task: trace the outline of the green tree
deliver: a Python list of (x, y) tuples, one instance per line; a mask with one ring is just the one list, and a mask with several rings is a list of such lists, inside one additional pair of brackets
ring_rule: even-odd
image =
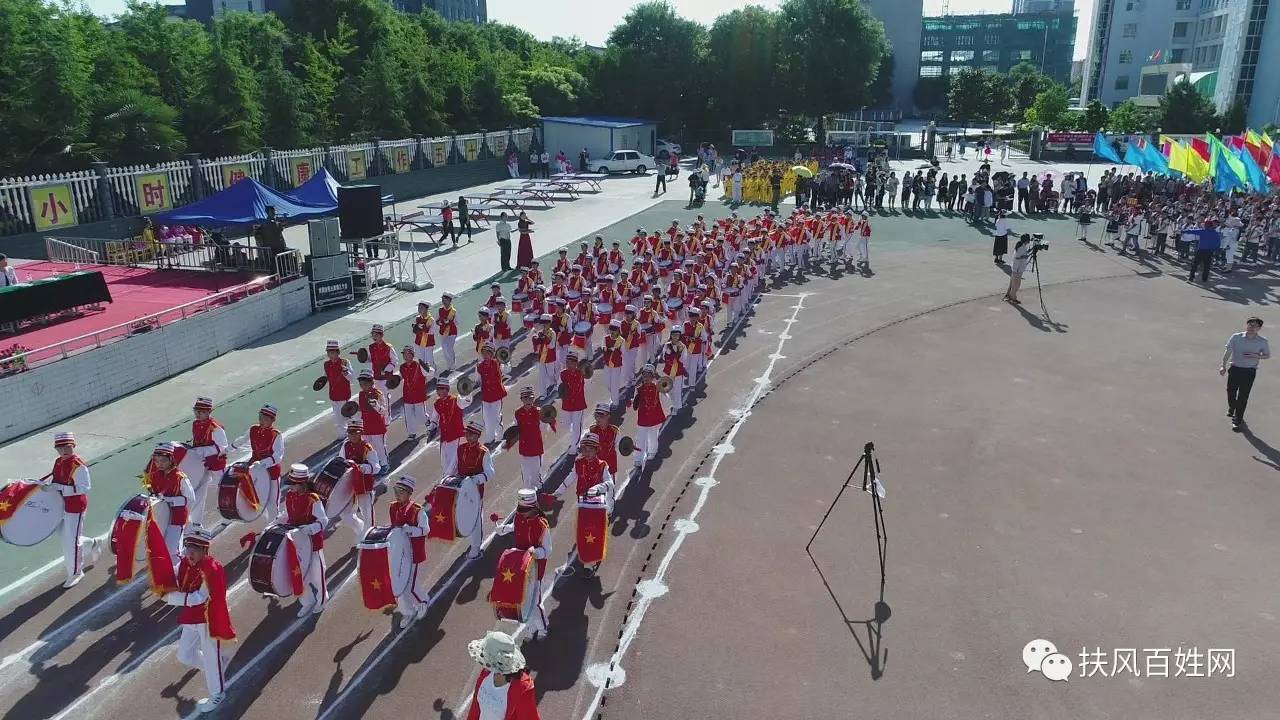
[(1247, 107), (1241, 98), (1237, 97), (1230, 105), (1222, 116), (1219, 125), (1223, 134), (1236, 134), (1243, 133), (1246, 128), (1247, 122)]
[(206, 91), (196, 102), (184, 123), (192, 148), (208, 157), (245, 154), (257, 150), (261, 145), (262, 109), (257, 79), (245, 65), (234, 48), (227, 48), (219, 44), (214, 47), (204, 79)]
[(965, 68), (952, 75), (948, 95), (948, 109), (951, 116), (957, 119), (980, 122), (993, 122), (1005, 118), (1015, 107), (1015, 100), (1009, 84), (1004, 76), (987, 71), (973, 68)]
[(1039, 93), (1031, 107), (1025, 111), (1025, 120), (1028, 124), (1042, 126), (1046, 128), (1054, 128), (1068, 108), (1068, 98), (1066, 88), (1060, 85), (1053, 84), (1050, 88)]
[(778, 39), (778, 14), (755, 5), (750, 5), (719, 16), (711, 27), (708, 36), (708, 56), (713, 59), (706, 64), (708, 92), (718, 117), (723, 123), (746, 127), (758, 126), (778, 111), (777, 91), (773, 83), (776, 64)]
[(595, 80), (601, 84), (600, 97), (609, 112), (646, 117), (657, 115), (670, 127), (679, 128), (696, 116), (693, 111), (699, 106), (705, 106), (702, 83), (707, 37), (706, 29), (695, 22), (679, 17), (667, 2), (655, 1), (635, 5), (609, 36), (609, 44)]
[(1107, 126), (1109, 112), (1100, 100), (1096, 99), (1090, 101), (1086, 107), (1083, 119), (1082, 130), (1094, 132), (1100, 131)]
[(1068, 110), (1060, 115), (1055, 125), (1057, 129), (1068, 131), (1083, 131), (1087, 128), (1084, 127), (1085, 117), (1084, 113), (1078, 110)]
[(1031, 108), (1040, 94), (1052, 88), (1055, 84), (1053, 80), (1041, 72), (1031, 63), (1023, 61), (1011, 68), (1008, 73), (1008, 78), (1014, 97), (1015, 108), (1020, 115)]
[(1108, 118), (1108, 129), (1112, 132), (1124, 134), (1130, 134), (1148, 131), (1153, 125), (1154, 117), (1151, 111), (1138, 107), (1131, 99), (1124, 101), (1111, 111)]
[(876, 19), (860, 0), (785, 0), (779, 20), (779, 91), (789, 112), (817, 117), (834, 111), (848, 111), (871, 103), (870, 87), (888, 47), (882, 23)]
[(1201, 133), (1211, 129), (1216, 122), (1215, 108), (1210, 100), (1206, 98), (1189, 82), (1184, 78), (1162, 95), (1159, 102), (1158, 122), (1163, 131), (1169, 133)]

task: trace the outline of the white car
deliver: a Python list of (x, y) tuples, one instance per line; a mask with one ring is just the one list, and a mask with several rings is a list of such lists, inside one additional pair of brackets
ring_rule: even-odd
[(655, 159), (651, 156), (644, 155), (635, 150), (618, 150), (601, 160), (597, 160), (592, 163), (598, 173), (625, 172), (631, 172), (643, 174), (649, 169), (658, 167)]
[(662, 139), (658, 139), (655, 144), (655, 158), (665, 159), (673, 153), (678, 156), (682, 154), (682, 149), (680, 145), (671, 141)]

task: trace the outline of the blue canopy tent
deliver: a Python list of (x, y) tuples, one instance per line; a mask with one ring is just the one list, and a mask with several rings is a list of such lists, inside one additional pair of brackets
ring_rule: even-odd
[[(321, 168), (317, 173), (300, 186), (284, 195), (302, 204), (325, 205), (337, 205), (338, 191), (341, 185), (326, 168)], [(383, 204), (390, 204), (395, 200), (393, 195), (381, 195)]]
[(157, 223), (172, 224), (194, 224), (215, 227), (226, 227), (259, 224), (267, 219), (266, 210), (268, 206), (274, 207), (278, 219), (287, 222), (297, 222), (335, 214), (337, 210), (336, 194), (332, 201), (321, 203), (304, 202), (271, 189), (251, 178), (246, 178), (220, 192), (196, 202), (154, 216)]

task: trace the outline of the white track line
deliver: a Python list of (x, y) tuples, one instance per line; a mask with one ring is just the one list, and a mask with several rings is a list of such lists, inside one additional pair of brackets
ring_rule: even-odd
[[(784, 332), (780, 334), (777, 346), (763, 375), (756, 380), (755, 387), (742, 406), (736, 421), (719, 445), (713, 450), (714, 458), (705, 476), (707, 480), (700, 484), (699, 495), (684, 524), (677, 522), (672, 525), (677, 534), (649, 582), (656, 587), (661, 586), (673, 560), (689, 533), (693, 531), (690, 527), (705, 505), (710, 492), (715, 483), (715, 475), (725, 456), (733, 452), (732, 441), (751, 415), (751, 409), (770, 386), (772, 374), (778, 360), (782, 358), (781, 352), (802, 307), (806, 296), (802, 294), (797, 300)], [(609, 659), (609, 672), (605, 677), (611, 677), (613, 667), (620, 666), (621, 660), (638, 634), (639, 627), (655, 596), (642, 592), (635, 607), (625, 624), (618, 649)], [(605, 691), (605, 684), (601, 683), (582, 718), (588, 720), (594, 717)]]

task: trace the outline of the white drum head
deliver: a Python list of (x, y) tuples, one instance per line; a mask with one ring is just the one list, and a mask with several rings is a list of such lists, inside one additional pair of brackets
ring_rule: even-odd
[(263, 514), (271, 500), (272, 482), (268, 470), (262, 467), (260, 463), (255, 463), (250, 466), (250, 473), (259, 502), (259, 507), (255, 510), (242, 491), (237, 491), (236, 499), (237, 511), (244, 522), (252, 522)]
[(64, 514), (62, 494), (49, 488), (42, 488), (30, 493), (24, 502), (4, 524), (0, 526), (0, 538), (11, 544), (19, 546), (34, 546), (50, 536), (58, 529)]
[(348, 469), (333, 488), (324, 504), (326, 515), (331, 519), (336, 518), (349, 508), (353, 501), (353, 492), (352, 471)]
[(540, 593), (540, 584), (537, 571), (537, 560), (535, 559), (531, 564), (527, 573), (525, 593), (523, 606), (521, 609), (521, 621), (527, 623), (532, 617), (534, 612), (537, 612), (537, 605)]
[(411, 542), (406, 532), (401, 528), (397, 527), (392, 530), (388, 537), (388, 562), (390, 571), (392, 592), (397, 597), (401, 597), (410, 591), (410, 581), (413, 575), (413, 558)]
[(586, 335), (590, 332), (592, 325), (589, 321), (584, 320), (576, 322), (573, 329), (575, 333), (581, 335)]
[(188, 447), (187, 451), (178, 465), (178, 469), (188, 476), (194, 488), (198, 482), (202, 481), (205, 475), (206, 469), (202, 459)]
[(454, 507), (455, 515), (455, 526), (460, 534), (465, 537), (471, 534), (479, 522), (482, 509), (482, 502), (477, 488), (474, 483), (464, 480), (460, 484), (456, 494)]

